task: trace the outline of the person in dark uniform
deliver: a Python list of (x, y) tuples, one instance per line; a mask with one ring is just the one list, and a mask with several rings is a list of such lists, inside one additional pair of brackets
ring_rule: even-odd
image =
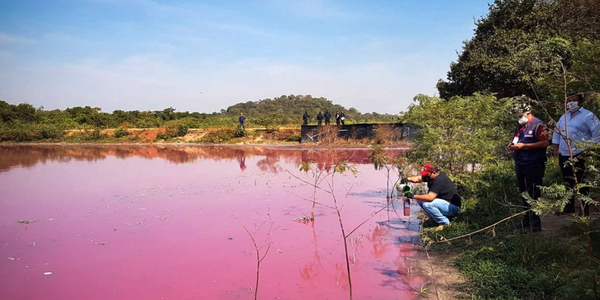
[(246, 117), (242, 114), (244, 113), (240, 113), (239, 120), (238, 118), (239, 122), (239, 126), (244, 130), (245, 130), (245, 121)]
[(335, 116), (336, 121), (336, 125), (338, 125), (339, 126), (341, 121), (340, 119), (341, 115), (340, 117), (340, 112), (338, 111), (336, 111)]
[(303, 125), (306, 126), (308, 123), (308, 121), (310, 117), (307, 112), (308, 111), (305, 111), (302, 117), (303, 121)]
[(318, 122), (318, 124), (316, 125), (320, 126), (322, 125), (322, 121), (324, 117), (322, 113), (321, 112), (320, 110), (318, 114), (316, 117), (316, 118)]
[(325, 125), (330, 125), (331, 114), (327, 111), (326, 111), (324, 115)]
[(417, 202), (430, 218), (438, 224), (437, 230), (440, 230), (451, 223), (448, 218), (456, 215), (460, 209), (461, 205), (461, 199), (456, 190), (454, 185), (447, 175), (443, 172), (435, 164), (427, 163), (421, 170), (420, 176), (412, 176), (402, 180), (402, 183), (410, 182), (417, 183), (426, 182), (428, 187), (428, 194), (414, 195), (410, 193), (406, 196), (417, 200)]
[[(540, 188), (545, 171), (545, 166), (547, 159), (546, 150), (550, 143), (546, 125), (532, 114), (531, 107), (527, 105), (523, 109), (517, 126), (512, 136), (512, 140), (507, 149), (514, 151), (513, 155), (515, 163), (515, 170), (520, 193), (527, 192), (531, 198), (537, 200), (540, 195)], [(525, 233), (530, 232), (538, 232), (542, 230), (540, 217), (532, 211), (528, 211), (518, 229)], [(530, 204), (523, 198), (523, 203), (526, 208), (531, 208)]]
[(345, 125), (345, 115), (344, 111), (341, 111), (340, 114), (340, 121), (342, 125)]

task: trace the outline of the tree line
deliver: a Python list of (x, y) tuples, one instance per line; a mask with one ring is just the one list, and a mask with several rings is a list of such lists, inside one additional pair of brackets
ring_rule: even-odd
[(75, 129), (134, 128), (154, 128), (180, 125), (189, 128), (226, 127), (234, 127), (237, 123), (237, 118), (241, 112), (248, 118), (247, 123), (249, 127), (261, 127), (298, 126), (301, 122), (301, 117), (305, 110), (314, 117), (320, 111), (324, 112), (328, 110), (332, 113), (338, 110), (344, 110), (349, 121), (355, 123), (365, 122), (374, 123), (398, 122), (398, 115), (371, 113), (362, 113), (354, 108), (347, 109), (341, 105), (322, 97), (314, 98), (309, 95), (283, 95), (272, 99), (264, 99), (235, 104), (218, 112), (209, 113), (191, 112), (181, 112), (171, 107), (155, 111), (132, 111), (116, 110), (111, 113), (103, 112), (101, 108), (88, 106), (80, 107), (72, 107), (64, 109), (46, 110), (42, 107), (36, 108), (27, 103), (13, 104), (0, 100), (0, 141), (25, 141), (49, 139), (61, 136), (64, 130)]
[(499, 99), (523, 95), (538, 100), (547, 106), (552, 116), (560, 115), (561, 109), (556, 105), (568, 94), (600, 90), (600, 1), (594, 0), (497, 0), (490, 5), (488, 14), (476, 21), (476, 27), (473, 38), (465, 42), (456, 62), (451, 63), (446, 80), (440, 80), (437, 85), (440, 97), (448, 100), (454, 96), (469, 96), (476, 92), (480, 93), (485, 92), (495, 94)]

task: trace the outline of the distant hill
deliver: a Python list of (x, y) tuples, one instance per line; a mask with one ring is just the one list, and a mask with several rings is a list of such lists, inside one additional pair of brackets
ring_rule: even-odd
[(272, 99), (269, 98), (256, 101), (250, 101), (229, 106), (225, 112), (229, 114), (239, 115), (241, 112), (250, 117), (267, 117), (265, 116), (280, 118), (285, 120), (292, 119), (300, 119), (305, 111), (314, 119), (320, 110), (323, 114), (328, 110), (332, 116), (338, 111), (344, 111), (346, 118), (355, 122), (392, 122), (398, 117), (395, 115), (372, 113), (363, 114), (353, 107), (347, 108), (339, 104), (332, 103), (332, 101), (322, 97), (315, 98), (310, 95), (283, 95)]

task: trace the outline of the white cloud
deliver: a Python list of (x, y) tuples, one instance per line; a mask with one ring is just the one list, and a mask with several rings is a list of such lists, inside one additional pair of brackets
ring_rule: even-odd
[(23, 37), (12, 35), (6, 33), (0, 32), (0, 45), (6, 45), (27, 44), (31, 44), (35, 43), (35, 40)]
[(224, 63), (194, 61), (184, 66), (171, 63), (167, 56), (142, 54), (125, 58), (116, 63), (111, 63), (101, 59), (94, 59), (59, 65), (39, 63), (15, 63), (0, 72), (0, 97), (13, 103), (27, 102), (37, 106), (43, 105), (48, 109), (87, 105), (100, 107), (107, 112), (117, 109), (134, 110), (156, 110), (171, 106), (181, 111), (214, 112), (237, 103), (292, 94), (308, 94), (326, 98), (346, 107), (354, 107), (362, 112), (397, 113), (406, 109), (416, 93), (434, 94), (436, 82), (430, 79), (442, 77), (446, 67), (439, 68), (430, 58), (416, 56), (360, 63), (349, 63), (332, 66), (310, 65), (260, 59), (253, 59)]

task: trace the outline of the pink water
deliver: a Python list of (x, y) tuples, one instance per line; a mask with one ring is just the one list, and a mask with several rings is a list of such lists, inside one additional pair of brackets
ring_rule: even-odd
[[(349, 299), (349, 292), (343, 243), (336, 211), (317, 205), (315, 222), (301, 223), (293, 219), (311, 214), (313, 187), (301, 180), (313, 181), (312, 172), (300, 172), (297, 164), (303, 160), (317, 159), (319, 168), (329, 169), (332, 158), (348, 158), (358, 169), (357, 177), (336, 174), (333, 182), (338, 204), (343, 204), (342, 219), (347, 233), (386, 205), (386, 172), (374, 170), (367, 158), (370, 150), (310, 150), (258, 147), (92, 146), (0, 146), (0, 299), (254, 299), (257, 271), (256, 252), (245, 225), (257, 243), (261, 258), (258, 299)], [(396, 200), (397, 211), (385, 208), (348, 237), (348, 245), (354, 299), (415, 299), (426, 278), (414, 272), (409, 259), (415, 254), (412, 243), (418, 239), (416, 217), (404, 217)], [(324, 192), (317, 192), (317, 201), (333, 207), (333, 198)], [(330, 189), (324, 181), (321, 187)]]

